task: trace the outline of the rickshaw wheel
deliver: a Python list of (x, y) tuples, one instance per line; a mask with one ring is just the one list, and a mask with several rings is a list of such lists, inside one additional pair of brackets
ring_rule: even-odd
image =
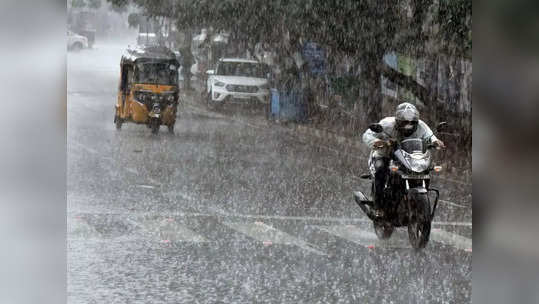
[(168, 127), (168, 131), (173, 134), (174, 132), (174, 124), (171, 124), (166, 127)]
[(159, 130), (160, 126), (159, 122), (152, 122), (150, 128), (151, 126), (151, 130), (152, 134), (157, 134)]
[(116, 117), (115, 121), (116, 129), (119, 130), (121, 129), (123, 122), (121, 118), (117, 117)]

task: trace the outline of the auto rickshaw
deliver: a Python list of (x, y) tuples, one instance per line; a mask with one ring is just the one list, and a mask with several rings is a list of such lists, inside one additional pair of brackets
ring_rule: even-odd
[(115, 109), (114, 122), (118, 131), (124, 122), (131, 122), (139, 124), (146, 124), (154, 134), (158, 133), (160, 125), (166, 125), (169, 131), (173, 133), (179, 99), (178, 74), (179, 64), (174, 53), (166, 47), (154, 46), (144, 46), (134, 49), (128, 49), (120, 61), (121, 73), (118, 97)]

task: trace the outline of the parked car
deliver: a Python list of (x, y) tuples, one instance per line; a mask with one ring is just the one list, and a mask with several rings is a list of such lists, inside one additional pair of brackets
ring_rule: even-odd
[(154, 33), (139, 33), (137, 39), (137, 45), (142, 46), (155, 46), (159, 45), (159, 43), (157, 35)]
[(215, 70), (209, 70), (206, 72), (208, 76), (206, 94), (207, 101), (210, 106), (227, 101), (237, 101), (242, 102), (257, 101), (261, 103), (269, 103), (269, 90), (268, 75), (269, 69), (266, 65), (255, 60), (232, 58), (222, 58), (217, 62)]
[(67, 46), (68, 50), (78, 51), (84, 48), (88, 48), (88, 40), (85, 36), (79, 35), (69, 30), (67, 32)]

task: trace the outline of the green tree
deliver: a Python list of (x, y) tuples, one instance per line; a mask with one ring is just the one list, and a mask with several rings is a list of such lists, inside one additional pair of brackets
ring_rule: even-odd
[[(411, 77), (389, 68), (383, 63), (383, 57), (386, 53), (398, 50), (420, 57), (430, 53), (439, 53), (443, 52), (459, 56), (467, 56), (471, 48), (471, 0), (404, 0), (400, 1), (388, 0), (327, 0), (323, 1), (309, 0), (224, 0), (220, 1), (202, 0), (131, 0), (134, 4), (142, 8), (144, 16), (162, 16), (175, 19), (178, 28), (192, 28), (211, 27), (216, 30), (223, 29), (232, 32), (231, 40), (243, 44), (252, 49), (256, 43), (262, 41), (268, 43), (277, 53), (279, 58), (289, 57), (301, 46), (299, 42), (309, 40), (316, 41), (326, 47), (329, 54), (346, 54), (356, 58), (361, 68), (361, 77), (368, 120), (375, 120), (380, 115), (382, 99), (380, 77), (384, 75), (396, 83), (405, 87), (417, 96), (426, 104), (431, 103), (434, 94), (431, 90), (420, 85)], [(106, 0), (116, 5), (126, 5), (128, 0)], [(425, 30), (425, 27), (437, 28), (437, 31)], [(436, 46), (427, 48), (427, 43)]]

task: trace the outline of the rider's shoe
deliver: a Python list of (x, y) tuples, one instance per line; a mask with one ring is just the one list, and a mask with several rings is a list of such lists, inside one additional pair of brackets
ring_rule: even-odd
[(383, 209), (375, 209), (374, 212), (374, 216), (377, 218), (382, 218), (386, 215), (385, 214)]

